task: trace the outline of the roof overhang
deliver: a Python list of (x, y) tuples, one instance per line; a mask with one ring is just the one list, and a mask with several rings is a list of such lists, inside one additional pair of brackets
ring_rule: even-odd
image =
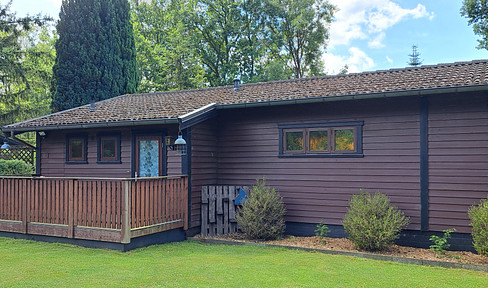
[(216, 103), (212, 103), (197, 109), (178, 118), (179, 122), (179, 130), (184, 129), (190, 127), (206, 120), (212, 118), (216, 115), (216, 109), (217, 105)]
[(27, 132), (46, 131), (59, 130), (82, 129), (99, 128), (124, 127), (154, 125), (179, 124), (178, 118), (163, 118), (161, 119), (152, 119), (130, 120), (107, 122), (83, 123), (77, 124), (55, 125), (38, 126), (26, 127), (12, 127), (14, 128), (7, 127), (3, 127), (2, 130), (5, 133), (10, 133), (12, 132), (17, 134)]

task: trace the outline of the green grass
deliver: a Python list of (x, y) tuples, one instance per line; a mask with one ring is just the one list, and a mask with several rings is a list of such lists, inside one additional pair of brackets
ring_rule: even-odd
[(301, 251), (250, 246), (207, 245), (195, 242), (186, 242), (152, 246), (124, 253), (115, 251), (85, 248), (62, 244), (54, 244), (6, 238), (0, 238), (0, 287), (488, 287), (488, 274), (482, 272), (421, 266)]

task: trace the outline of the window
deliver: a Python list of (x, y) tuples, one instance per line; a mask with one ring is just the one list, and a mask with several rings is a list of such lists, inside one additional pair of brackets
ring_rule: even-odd
[(66, 142), (66, 163), (76, 163), (80, 164), (87, 163), (87, 139), (86, 135), (68, 135)]
[(362, 157), (362, 128), (363, 122), (346, 122), (342, 123), (325, 123), (279, 125), (280, 139), (280, 156), (289, 157)]
[(120, 163), (120, 135), (118, 134), (108, 135), (98, 135), (97, 152), (97, 163)]

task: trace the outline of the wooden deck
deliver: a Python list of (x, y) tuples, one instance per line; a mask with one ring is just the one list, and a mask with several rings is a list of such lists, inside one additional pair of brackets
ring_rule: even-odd
[(0, 177), (0, 231), (112, 242), (128, 244), (133, 238), (178, 228), (187, 229), (188, 218), (188, 176), (172, 176), (170, 177), (140, 178), (117, 178), (75, 178), (35, 177)]

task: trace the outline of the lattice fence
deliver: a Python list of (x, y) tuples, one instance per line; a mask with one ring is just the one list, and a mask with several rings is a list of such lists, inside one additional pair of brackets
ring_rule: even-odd
[(0, 159), (11, 160), (21, 160), (32, 165), (34, 165), (34, 150), (26, 147), (12, 147), (9, 149), (0, 149)]

